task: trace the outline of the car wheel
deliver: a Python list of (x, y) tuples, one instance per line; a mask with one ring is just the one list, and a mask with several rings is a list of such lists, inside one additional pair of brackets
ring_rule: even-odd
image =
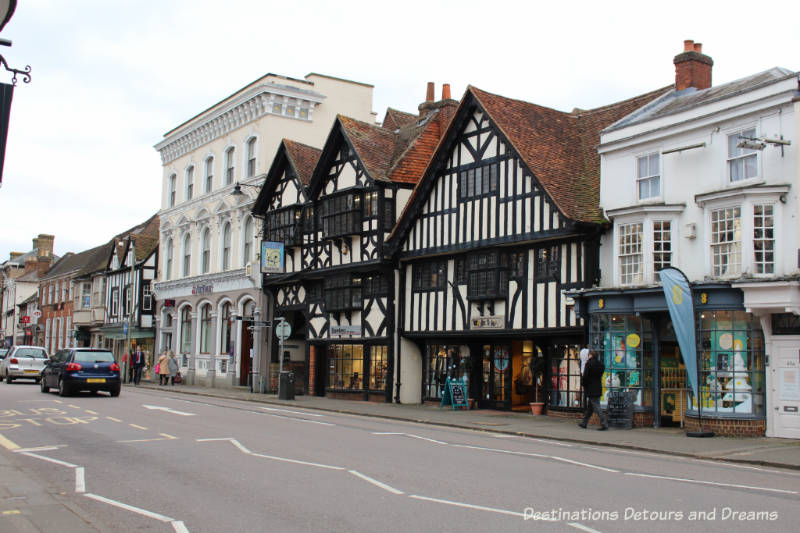
[(58, 389), (59, 395), (63, 397), (68, 396), (70, 391), (69, 390), (67, 385), (65, 384), (63, 379), (59, 379), (58, 385)]
[(40, 388), (42, 393), (48, 393), (50, 389), (45, 383), (45, 381), (46, 380), (42, 379), (40, 381)]
[(113, 397), (118, 397), (120, 394), (121, 389), (121, 385), (117, 385), (109, 390), (110, 396)]
[(8, 375), (6, 375), (6, 382), (7, 384), (11, 384), (13, 380), (13, 379), (10, 374)]

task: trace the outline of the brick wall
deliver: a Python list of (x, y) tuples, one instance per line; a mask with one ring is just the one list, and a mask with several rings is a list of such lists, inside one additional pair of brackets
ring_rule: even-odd
[[(720, 418), (703, 418), (702, 422), (703, 430), (709, 430), (721, 436), (752, 437), (760, 437), (765, 435), (766, 429), (766, 419), (742, 419)], [(689, 431), (698, 431), (699, 427), (698, 418), (687, 415), (685, 417), (685, 428)]]
[(308, 370), (309, 382), (309, 394), (313, 396), (317, 392), (315, 387), (316, 375), (317, 347), (312, 344), (309, 348), (309, 366)]

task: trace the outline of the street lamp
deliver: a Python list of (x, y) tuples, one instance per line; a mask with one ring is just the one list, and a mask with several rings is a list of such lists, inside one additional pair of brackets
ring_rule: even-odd
[(232, 191), (230, 194), (237, 197), (246, 196), (246, 194), (242, 191), (242, 187), (246, 187), (261, 188), (261, 185), (250, 184), (244, 183), (236, 182)]

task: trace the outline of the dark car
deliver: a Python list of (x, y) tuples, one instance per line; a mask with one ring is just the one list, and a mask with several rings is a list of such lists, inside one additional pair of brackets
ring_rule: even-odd
[(42, 373), (41, 386), (41, 392), (48, 393), (51, 387), (57, 388), (61, 396), (66, 396), (81, 391), (107, 391), (113, 397), (119, 396), (121, 388), (120, 368), (110, 351), (102, 349), (80, 348), (70, 348), (58, 351), (47, 363)]

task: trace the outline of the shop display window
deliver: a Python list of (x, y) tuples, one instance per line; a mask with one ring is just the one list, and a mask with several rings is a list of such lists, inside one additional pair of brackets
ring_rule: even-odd
[(601, 357), (605, 367), (601, 403), (605, 405), (610, 391), (635, 392), (634, 406), (652, 407), (653, 367), (652, 325), (649, 320), (630, 315), (612, 315), (600, 314), (592, 317), (591, 328), (591, 348)]
[[(764, 373), (764, 351), (763, 336), (759, 323), (752, 314), (741, 311), (705, 311), (700, 314), (700, 393), (703, 412), (726, 413), (741, 415), (763, 415), (765, 382)], [(693, 394), (689, 390), (690, 404), (695, 411), (697, 404)]]
[(469, 381), (470, 363), (470, 354), (468, 346), (448, 345), (428, 345), (425, 356), (423, 392), (424, 397), (428, 399), (440, 399), (447, 377)]
[(553, 356), (551, 360), (551, 389), (549, 399), (549, 407), (565, 407), (580, 408), (582, 404), (582, 396), (580, 364), (579, 354), (581, 346), (575, 345), (553, 346)]
[(387, 353), (388, 349), (386, 345), (370, 346), (370, 365), (369, 390), (385, 390), (386, 384), (386, 379), (388, 371), (388, 357)]
[(363, 345), (333, 344), (328, 347), (329, 375), (329, 387), (335, 389), (358, 390), (363, 390)]

